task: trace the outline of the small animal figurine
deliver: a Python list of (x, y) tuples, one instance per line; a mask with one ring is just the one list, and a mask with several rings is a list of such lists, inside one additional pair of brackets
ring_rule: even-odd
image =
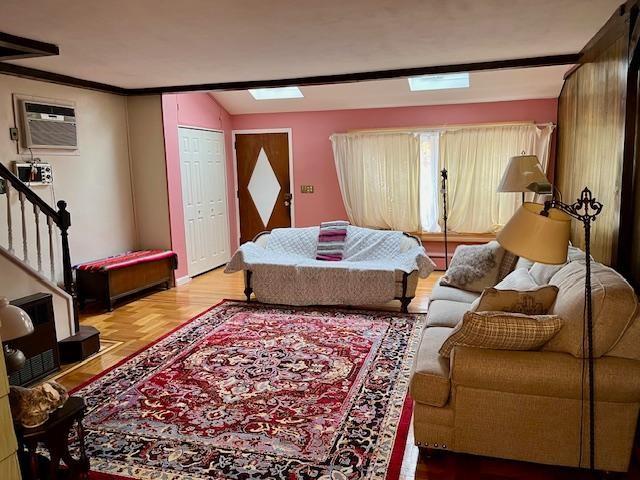
[(10, 387), (9, 397), (12, 415), (15, 422), (26, 428), (35, 428), (45, 423), (48, 419), (50, 414), (57, 409), (62, 407), (67, 400), (69, 396), (65, 387), (54, 381), (47, 381), (32, 388), (26, 388), (15, 386)]

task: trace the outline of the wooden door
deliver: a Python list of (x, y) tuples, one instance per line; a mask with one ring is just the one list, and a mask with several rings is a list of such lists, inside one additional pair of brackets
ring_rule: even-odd
[(186, 128), (179, 128), (182, 187), (184, 209), (186, 245), (189, 276), (194, 276), (210, 270), (227, 262), (230, 258), (227, 203), (226, 198), (226, 179), (223, 133)]
[(269, 133), (247, 134), (238, 133), (235, 137), (235, 147), (236, 151), (239, 207), (240, 243), (250, 241), (262, 231), (291, 226), (291, 206), (292, 198), (290, 188), (289, 155), (289, 144), (288, 133)]

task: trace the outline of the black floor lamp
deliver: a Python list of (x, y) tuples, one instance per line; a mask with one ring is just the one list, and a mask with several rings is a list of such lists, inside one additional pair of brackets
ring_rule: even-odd
[[(593, 325), (591, 275), (591, 247), (590, 243), (591, 224), (602, 211), (603, 205), (595, 199), (589, 189), (585, 188), (578, 199), (573, 204), (567, 204), (554, 198), (543, 205), (535, 203), (525, 203), (520, 207), (498, 235), (497, 240), (506, 250), (533, 261), (549, 264), (561, 264), (566, 262), (571, 228), (571, 217), (583, 223), (585, 242), (585, 298), (586, 314), (584, 318), (586, 339), (583, 337), (583, 359), (584, 355), (585, 339), (587, 346), (587, 355), (585, 359), (588, 363), (588, 399), (589, 421), (589, 468), (594, 471), (595, 463), (595, 416), (593, 338)], [(582, 450), (580, 456), (580, 465), (582, 460)]]
[(445, 257), (445, 269), (448, 269), (448, 241), (447, 218), (448, 220), (447, 211), (447, 193), (448, 173), (446, 169), (442, 169), (440, 173), (441, 173), (441, 190), (443, 206), (444, 239)]

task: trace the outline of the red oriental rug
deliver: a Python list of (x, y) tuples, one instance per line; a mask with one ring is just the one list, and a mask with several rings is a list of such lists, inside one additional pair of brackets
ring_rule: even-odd
[(327, 479), (398, 479), (411, 413), (411, 401), (407, 394), (410, 370), (424, 324), (423, 317), (382, 312), (277, 307), (226, 300), (82, 386), (74, 393), (84, 397), (88, 406), (85, 421), (87, 450), (95, 479), (127, 478), (144, 479)]

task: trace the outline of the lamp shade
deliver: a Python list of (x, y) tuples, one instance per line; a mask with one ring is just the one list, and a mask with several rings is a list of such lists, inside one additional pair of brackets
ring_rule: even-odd
[(11, 305), (10, 304), (7, 298), (0, 298), (0, 337), (2, 337), (2, 341), (10, 341), (33, 333), (34, 328), (31, 320), (25, 311), (18, 307)]
[(541, 214), (544, 209), (542, 204), (527, 202), (520, 207), (509, 221), (497, 235), (497, 240), (503, 248), (517, 255), (533, 261), (548, 264), (561, 264), (566, 262), (570, 238), (571, 224), (571, 217), (558, 209), (552, 208), (548, 211), (548, 217)]
[(522, 155), (511, 157), (502, 177), (501, 181), (497, 189), (498, 192), (528, 192), (533, 191), (537, 193), (551, 193), (551, 185), (543, 171), (536, 155)]

